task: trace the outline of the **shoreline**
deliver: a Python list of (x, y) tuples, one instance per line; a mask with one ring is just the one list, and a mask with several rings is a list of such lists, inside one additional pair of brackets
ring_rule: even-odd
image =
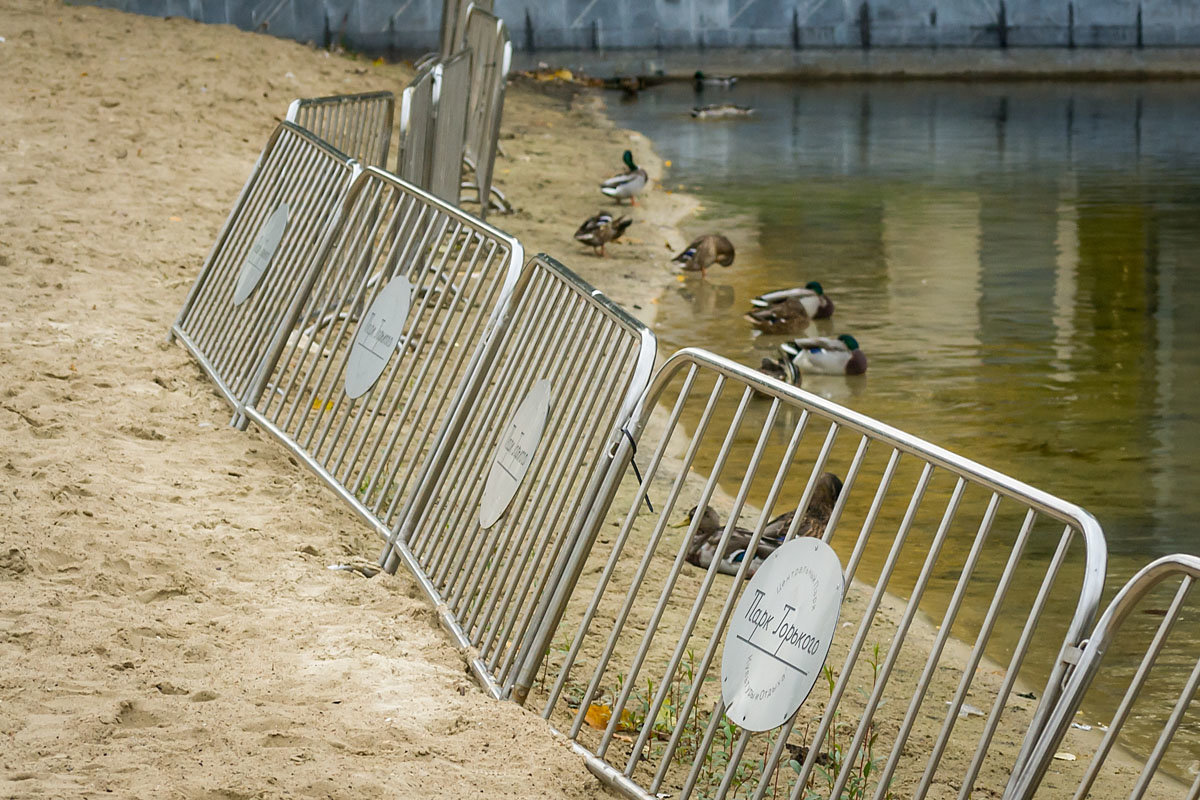
[(1044, 47), (970, 48), (914, 46), (910, 47), (842, 48), (683, 48), (672, 50), (641, 49), (580, 51), (566, 50), (515, 51), (514, 70), (533, 70), (542, 62), (582, 71), (596, 78), (637, 75), (665, 80), (690, 81), (697, 68), (713, 74), (732, 74), (752, 80), (838, 81), (884, 80), (1105, 81), (1200, 80), (1200, 48), (1090, 48)]

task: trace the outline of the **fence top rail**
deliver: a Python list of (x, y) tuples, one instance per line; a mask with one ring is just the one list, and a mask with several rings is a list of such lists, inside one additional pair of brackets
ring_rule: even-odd
[(885, 443), (904, 453), (914, 455), (1000, 494), (1019, 498), (1033, 509), (1077, 528), (1083, 536), (1087, 551), (1083, 596), (1092, 597), (1097, 605), (1102, 591), (1107, 563), (1105, 540), (1102, 528), (1093, 515), (1082, 508), (979, 463), (880, 421), (768, 376), (746, 366), (702, 349), (689, 347), (677, 351), (666, 360), (647, 391), (647, 399), (633, 433), (637, 437), (647, 422), (654, 402), (678, 372), (692, 365), (699, 365), (746, 384), (756, 391), (789, 404), (809, 409), (835, 421), (841, 426)]

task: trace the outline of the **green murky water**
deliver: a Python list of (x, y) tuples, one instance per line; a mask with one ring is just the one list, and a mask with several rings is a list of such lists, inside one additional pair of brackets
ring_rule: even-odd
[[(949, 448), (1086, 508), (1098, 518), (1109, 540), (1109, 594), (1156, 555), (1200, 551), (1200, 130), (1200, 84), (972, 84), (943, 82), (805, 85), (750, 83), (698, 97), (689, 85), (658, 86), (632, 102), (609, 102), (617, 124), (643, 131), (672, 165), (663, 184), (700, 196), (705, 208), (685, 232), (724, 231), (739, 248), (735, 266), (674, 285), (660, 307), (657, 329), (663, 351), (696, 344), (754, 366), (788, 337), (755, 335), (742, 319), (750, 298), (764, 291), (819, 280), (838, 306), (832, 321), (808, 334), (853, 333), (870, 359), (868, 374), (858, 378), (809, 376), (804, 388)], [(687, 114), (693, 104), (720, 101), (753, 106), (758, 113), (749, 120), (695, 122)], [(1186, 773), (1200, 764), (1200, 729), (1194, 716), (1172, 761)], [(1132, 670), (1138, 653), (1120, 651), (1111, 663)], [(1159, 621), (1149, 613), (1133, 622), (1145, 634)], [(1195, 632), (1200, 621), (1193, 611), (1181, 622)]]

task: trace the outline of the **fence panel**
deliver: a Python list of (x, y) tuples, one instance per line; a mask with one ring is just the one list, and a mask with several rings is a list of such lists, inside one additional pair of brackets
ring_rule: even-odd
[[(1198, 797), (1200, 790), (1200, 654), (1195, 633), (1200, 629), (1200, 602), (1190, 594), (1200, 576), (1200, 556), (1176, 555), (1160, 558), (1145, 567), (1121, 589), (1100, 618), (1027, 765), (1015, 779), (1006, 796), (1023, 800), (1036, 796), (1115, 797)], [(1091, 718), (1103, 712), (1108, 723), (1086, 724), (1078, 714), (1082, 706)], [(1109, 652), (1119, 635), (1123, 643), (1119, 653)], [(1113, 691), (1114, 682), (1126, 684), (1124, 691)], [(1127, 654), (1144, 651), (1140, 659), (1130, 659)]]
[[(1106, 563), (1103, 535), (1093, 518), (1073, 505), (895, 429), (704, 351), (689, 349), (673, 355), (655, 377), (631, 439), (622, 441), (600, 495), (616, 499), (587, 508), (572, 566), (556, 594), (512, 693), (535, 701), (606, 782), (632, 796), (713, 797), (960, 797), (1001, 791), (1047, 716), (1066, 667), (1096, 616)], [(809, 698), (784, 726), (762, 733), (745, 731), (726, 718), (718, 672), (726, 635), (758, 546), (768, 532), (777, 539), (819, 535), (837, 553), (846, 586), (828, 660)], [(628, 474), (635, 441), (645, 480)], [(794, 514), (780, 523), (771, 517), (782, 509)], [(678, 519), (687, 529), (680, 535), (668, 527)], [(744, 513), (748, 528), (734, 528)]]
[(384, 538), (409, 495), (449, 413), (470, 391), (469, 380), (481, 343), (505, 311), (520, 270), (522, 249), (516, 240), (381, 170), (369, 168), (356, 179), (346, 199), (346, 211), (321, 252), (303, 293), (298, 296), (246, 396), (244, 415), (278, 438), (324, 480)]
[(514, 294), (511, 313), (488, 358), (474, 402), (460, 410), (461, 420), (426, 468), (426, 479), (398, 520), (382, 562), (392, 571), (402, 559), (420, 577), (460, 643), (475, 649), (473, 668), (495, 696), (502, 697), (515, 678), (520, 646), (536, 628), (535, 621), (544, 611), (550, 587), (557, 585), (573, 538), (576, 510), (592, 503), (624, 423), (628, 421), (651, 376), (656, 349), (654, 338), (646, 328), (555, 261), (542, 254), (529, 262)]
[(303, 280), (304, 274), (359, 167), (313, 134), (285, 121), (274, 131), (216, 241), (171, 330), (199, 362), (230, 404), (236, 408), (286, 309)]
[(502, 20), (475, 5), (468, 10), (465, 34), (468, 49), (472, 52), (472, 73), (463, 158), (473, 173), (471, 180), (465, 186), (476, 190), (481, 207), (481, 216), (486, 216), (491, 201), (493, 168), (501, 121), (507, 80), (512, 58), (512, 46), (507, 28)]
[(386, 168), (392, 132), (395, 101), (394, 95), (388, 91), (296, 99), (288, 107), (286, 120), (313, 133), (336, 149), (365, 165)]

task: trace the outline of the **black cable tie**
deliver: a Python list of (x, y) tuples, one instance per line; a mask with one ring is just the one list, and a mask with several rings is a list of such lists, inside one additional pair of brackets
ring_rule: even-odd
[[(632, 452), (630, 463), (640, 486), (644, 485), (644, 481), (636, 463), (637, 447), (636, 443), (629, 431), (622, 426), (621, 431), (629, 442), (631, 446)], [(648, 496), (648, 486), (643, 498), (651, 514), (655, 513)]]

